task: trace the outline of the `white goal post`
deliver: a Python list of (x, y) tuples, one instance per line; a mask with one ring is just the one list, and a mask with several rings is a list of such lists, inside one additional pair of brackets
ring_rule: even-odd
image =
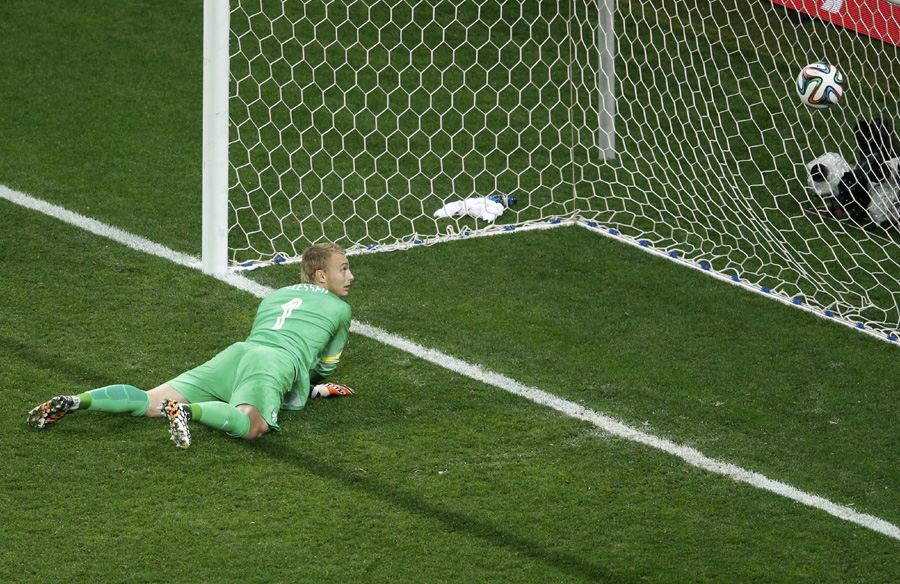
[[(355, 253), (395, 249), (451, 239), (560, 225), (580, 225), (893, 341), (900, 329), (900, 258), (896, 226), (871, 224), (863, 211), (848, 219), (834, 192), (811, 187), (809, 163), (830, 152), (843, 158), (851, 170), (865, 164), (854, 129), (877, 118), (900, 125), (900, 54), (895, 37), (900, 8), (880, 0), (846, 0), (826, 5), (847, 13), (798, 12), (790, 9), (818, 4), (800, 0), (358, 0), (205, 0), (204, 71), (204, 270), (211, 272), (293, 261), (310, 242), (335, 241)], [(794, 81), (802, 66), (821, 59), (836, 65), (850, 81), (844, 101), (829, 110), (811, 110), (798, 101)], [(434, 216), (446, 204), (492, 196), (517, 198), (497, 219)], [(897, 177), (886, 176), (871, 199), (883, 199)], [(864, 23), (851, 20), (860, 6), (874, 7)]]
[(204, 0), (203, 45), (203, 86), (202, 219), (202, 271), (209, 274), (220, 274), (228, 270), (228, 184), (229, 162), (228, 158), (229, 136), (229, 57), (230, 11), (229, 0)]

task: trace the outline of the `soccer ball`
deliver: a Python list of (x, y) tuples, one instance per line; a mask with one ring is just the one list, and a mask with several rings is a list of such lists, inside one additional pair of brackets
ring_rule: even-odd
[(797, 91), (801, 101), (812, 108), (824, 109), (836, 104), (842, 99), (846, 86), (846, 82), (842, 73), (834, 66), (825, 62), (815, 62), (803, 68), (797, 78)]

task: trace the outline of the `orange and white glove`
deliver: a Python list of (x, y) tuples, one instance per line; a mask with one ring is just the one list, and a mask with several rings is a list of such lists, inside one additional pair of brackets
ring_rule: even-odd
[(345, 385), (331, 382), (315, 385), (310, 392), (310, 398), (318, 398), (335, 397), (353, 395), (354, 391)]

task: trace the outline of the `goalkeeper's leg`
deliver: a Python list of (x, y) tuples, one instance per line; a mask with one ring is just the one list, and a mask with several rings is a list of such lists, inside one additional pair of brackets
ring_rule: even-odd
[(249, 415), (233, 405), (223, 402), (205, 402), (188, 404), (182, 407), (189, 412), (191, 421), (195, 421), (215, 429), (223, 431), (231, 436), (239, 438), (247, 438), (251, 429), (251, 420)]
[(121, 384), (99, 388), (77, 395), (57, 396), (30, 410), (26, 417), (26, 423), (37, 428), (43, 428), (52, 423), (58, 421), (68, 413), (77, 410), (89, 410), (116, 413), (129, 413), (134, 416), (160, 417), (159, 404), (166, 398), (185, 404), (188, 400), (170, 384), (164, 384), (146, 392), (134, 386)]
[(69, 412), (82, 409), (119, 413), (129, 413), (135, 416), (141, 416), (147, 413), (150, 401), (148, 393), (129, 385), (112, 385), (76, 395), (64, 396), (57, 396), (34, 408), (28, 414), (25, 420), (28, 424), (38, 428), (43, 428), (47, 425), (58, 421)]
[(190, 422), (195, 421), (212, 428), (226, 432), (230, 436), (247, 439), (253, 439), (265, 433), (269, 427), (255, 407), (248, 404), (242, 404), (237, 406), (217, 401), (187, 404), (182, 404), (172, 400), (164, 399), (159, 408), (160, 412), (170, 423), (170, 437), (177, 447), (186, 448), (191, 444)]

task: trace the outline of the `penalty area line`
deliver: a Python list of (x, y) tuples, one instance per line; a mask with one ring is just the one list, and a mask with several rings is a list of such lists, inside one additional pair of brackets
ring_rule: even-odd
[[(436, 350), (428, 348), (373, 326), (353, 320), (351, 331), (407, 353), (453, 372), (498, 388), (559, 412), (571, 418), (584, 421), (611, 435), (656, 449), (677, 457), (690, 465), (781, 496), (882, 534), (900, 541), (900, 528), (885, 520), (869, 515), (732, 464), (707, 457), (697, 450), (645, 432), (605, 415), (537, 388), (524, 385), (506, 376), (469, 363)], [(195, 257), (175, 251), (145, 238), (128, 233), (98, 221), (0, 185), (0, 198), (58, 219), (64, 222), (123, 244), (135, 250), (166, 259), (183, 266), (200, 270), (201, 262)], [(272, 292), (272, 288), (262, 285), (236, 273), (227, 273), (214, 277), (236, 288), (261, 298)]]

